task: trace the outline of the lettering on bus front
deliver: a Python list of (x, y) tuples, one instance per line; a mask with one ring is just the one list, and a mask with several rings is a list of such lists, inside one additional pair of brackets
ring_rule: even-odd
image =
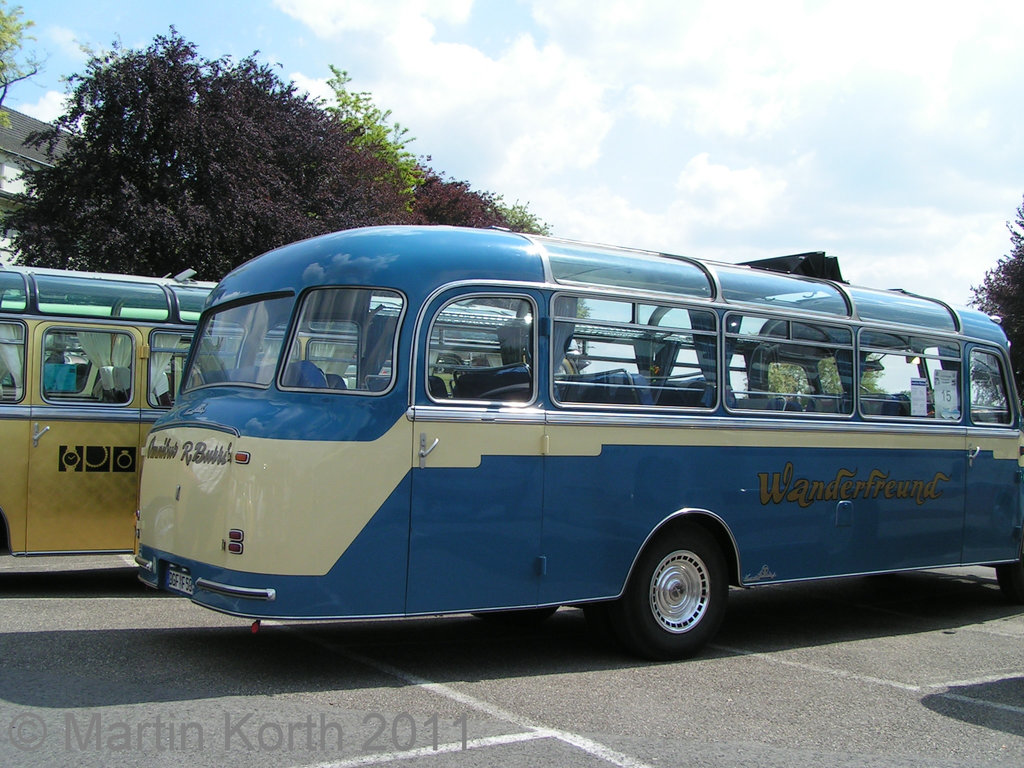
[(931, 480), (911, 479), (893, 479), (889, 473), (879, 469), (872, 469), (866, 479), (856, 479), (858, 471), (840, 468), (832, 479), (827, 481), (794, 476), (794, 465), (788, 461), (781, 472), (758, 473), (760, 489), (760, 503), (764, 505), (794, 502), (804, 509), (817, 501), (835, 501), (861, 499), (912, 499), (919, 506), (928, 501), (940, 498), (944, 492), (939, 487), (940, 483), (948, 482), (953, 478), (941, 472), (936, 472)]
[(181, 444), (166, 437), (160, 444), (154, 436), (146, 448), (146, 459), (172, 459), (179, 458), (187, 466), (193, 464), (206, 464), (225, 465), (233, 462), (233, 443), (228, 443), (227, 446), (208, 443), (204, 441), (186, 441)]

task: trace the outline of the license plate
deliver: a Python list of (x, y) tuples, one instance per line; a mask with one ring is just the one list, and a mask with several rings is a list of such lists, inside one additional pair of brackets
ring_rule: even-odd
[(193, 580), (191, 575), (173, 566), (169, 566), (167, 573), (167, 578), (166, 585), (169, 589), (189, 595), (193, 595), (194, 589)]

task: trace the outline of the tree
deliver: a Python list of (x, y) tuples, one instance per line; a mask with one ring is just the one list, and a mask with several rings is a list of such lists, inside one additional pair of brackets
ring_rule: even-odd
[(518, 201), (510, 206), (505, 205), (500, 195), (497, 199), (498, 209), (506, 222), (505, 226), (513, 231), (541, 235), (550, 235), (550, 225), (543, 221), (529, 210), (527, 205)]
[(448, 181), (442, 175), (427, 169), (423, 183), (416, 189), (414, 211), (420, 223), (486, 228), (491, 227), (505, 227), (507, 223), (498, 206), (499, 200), (495, 195), (485, 192), (474, 192), (466, 181)]
[(425, 176), (414, 154), (406, 148), (415, 139), (408, 134), (408, 129), (397, 123), (391, 123), (391, 110), (383, 110), (375, 105), (371, 93), (349, 91), (347, 85), (352, 81), (347, 72), (331, 65), (332, 78), (326, 83), (335, 93), (335, 104), (326, 108), (352, 135), (354, 144), (369, 151), (383, 161), (390, 170), (393, 180), (408, 197), (407, 206), (411, 211), (413, 194), (418, 186), (423, 183)]
[[(143, 274), (168, 274), (194, 266), (201, 278), (216, 279), (238, 264), (270, 248), (321, 233), (358, 226), (409, 221), (405, 196), (382, 159), (360, 147), (347, 127), (251, 56), (235, 63), (230, 59), (204, 60), (173, 28), (143, 51), (115, 49), (90, 59), (84, 75), (72, 76), (68, 112), (35, 141), (48, 150), (53, 165), (26, 173), (27, 191), (18, 197), (22, 207), (6, 219), (21, 261), (34, 265)], [(52, 150), (62, 135), (67, 149), (58, 158)]]
[[(6, 0), (0, 0), (0, 106), (2, 106), (11, 85), (34, 75), (39, 71), (40, 61), (30, 54), (23, 60), (18, 59), (25, 40), (33, 39), (25, 32), (35, 24), (31, 21), (21, 21), (23, 11), (19, 5), (8, 11)], [(9, 117), (0, 111), (0, 127), (10, 127)]]
[(1001, 317), (1004, 330), (1011, 343), (1011, 356), (1018, 392), (1024, 393), (1024, 203), (1018, 208), (1016, 221), (1007, 222), (1012, 247), (1010, 254), (1001, 258), (996, 267), (987, 271), (981, 286), (974, 287), (972, 303), (983, 311)]
[(357, 145), (370, 151), (391, 169), (392, 178), (408, 196), (408, 208), (417, 212), (421, 223), (472, 226), (501, 226), (520, 232), (549, 235), (549, 227), (528, 209), (528, 205), (518, 202), (510, 206), (505, 204), (501, 196), (490, 193), (474, 192), (466, 182), (448, 181), (425, 165), (429, 157), (418, 160), (408, 147), (415, 139), (409, 135), (408, 129), (391, 120), (392, 112), (376, 106), (371, 93), (348, 90), (351, 79), (347, 72), (331, 66), (332, 77), (327, 84), (334, 91), (335, 103), (326, 107), (353, 135)]

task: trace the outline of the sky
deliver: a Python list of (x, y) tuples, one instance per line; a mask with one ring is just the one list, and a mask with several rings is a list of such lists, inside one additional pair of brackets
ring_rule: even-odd
[(408, 148), (445, 176), (527, 205), (557, 236), (732, 262), (820, 250), (836, 257), (848, 282), (877, 288), (901, 288), (962, 305), (1011, 246), (1007, 227), (1024, 200), (1024, 5), (1020, 0), (837, 2), (689, 0), (426, 0), (36, 0), (20, 3), (32, 26), (26, 48), (45, 61), (42, 73), (11, 88), (4, 105), (49, 122), (62, 113), (69, 75), (85, 72), (86, 49), (145, 48), (172, 26), (207, 59), (254, 54), (305, 91), (327, 99), (331, 65), (348, 72), (352, 91), (365, 91), (416, 139)]

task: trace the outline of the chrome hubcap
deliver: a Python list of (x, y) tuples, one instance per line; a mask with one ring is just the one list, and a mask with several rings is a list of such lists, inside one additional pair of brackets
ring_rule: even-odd
[(679, 634), (687, 632), (698, 624), (708, 607), (710, 585), (707, 568), (702, 560), (695, 553), (685, 550), (678, 550), (665, 556), (655, 570), (651, 580), (650, 593), (650, 605), (653, 615), (662, 628), (670, 632)]

